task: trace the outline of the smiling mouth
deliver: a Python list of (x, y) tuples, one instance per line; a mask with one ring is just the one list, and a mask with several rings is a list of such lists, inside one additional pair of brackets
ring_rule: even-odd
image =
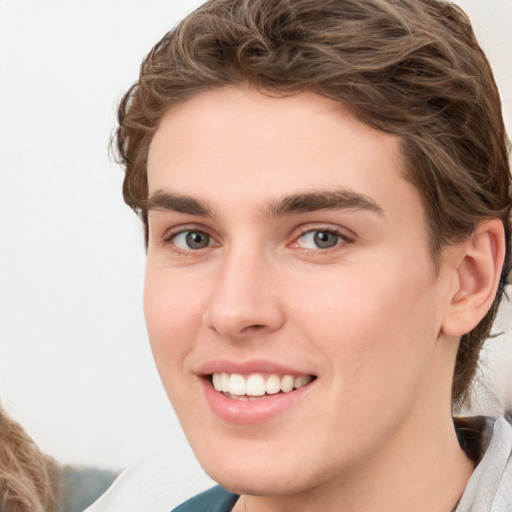
[(259, 373), (255, 373), (247, 375), (224, 373), (213, 373), (210, 377), (213, 386), (215, 390), (230, 398), (237, 400), (258, 400), (263, 398), (281, 393), (289, 393), (299, 389), (313, 381), (317, 377), (304, 375), (300, 376), (286, 375), (281, 376), (274, 374), (264, 375)]

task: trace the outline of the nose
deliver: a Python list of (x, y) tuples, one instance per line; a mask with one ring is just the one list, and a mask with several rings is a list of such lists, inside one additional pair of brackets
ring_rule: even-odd
[(223, 261), (203, 317), (204, 325), (209, 329), (226, 338), (233, 340), (243, 339), (256, 334), (265, 334), (278, 330), (285, 323), (285, 317), (273, 274), (276, 269), (257, 252), (242, 251), (238, 253), (233, 252)]

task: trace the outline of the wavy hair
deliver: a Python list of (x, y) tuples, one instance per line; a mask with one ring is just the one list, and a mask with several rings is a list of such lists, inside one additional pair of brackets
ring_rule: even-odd
[(34, 442), (21, 425), (9, 418), (0, 406), (0, 510), (7, 512), (53, 512), (57, 510), (58, 485), (56, 479), (57, 471), (57, 464), (51, 458), (44, 456)]
[(235, 84), (248, 83), (259, 89), (279, 94), (294, 94), (307, 90), (344, 103), (364, 122), (373, 127), (400, 137), (406, 177), (419, 191), (424, 205), (432, 256), (438, 269), (445, 245), (460, 242), (472, 234), (478, 222), (498, 217), (504, 224), (507, 242), (506, 259), (494, 304), (483, 320), (461, 339), (455, 369), (452, 393), (454, 404), (461, 403), (467, 394), (484, 340), (488, 337), (511, 269), (511, 180), (507, 154), (508, 147), (498, 91), (487, 59), (477, 42), (469, 20), (462, 10), (448, 2), (437, 0), (210, 0), (187, 17), (157, 43), (142, 64), (138, 81), (124, 95), (118, 110), (119, 125), (115, 137), (119, 160), (125, 169), (123, 192), (125, 202), (141, 216), (147, 234), (147, 160), (149, 145), (163, 115), (169, 108), (204, 90)]

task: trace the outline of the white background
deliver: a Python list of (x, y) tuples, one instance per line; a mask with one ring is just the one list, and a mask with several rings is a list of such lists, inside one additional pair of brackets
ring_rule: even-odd
[[(6, 409), (25, 426), (43, 449), (64, 463), (80, 463), (119, 468), (166, 442), (180, 448), (177, 456), (191, 458), (161, 386), (150, 353), (142, 312), (144, 256), (140, 226), (134, 214), (121, 201), (122, 171), (108, 158), (108, 140), (115, 121), (115, 106), (123, 91), (136, 79), (139, 62), (154, 43), (185, 14), (199, 4), (200, 0), (0, 0), (0, 396)], [(505, 115), (510, 133), (512, 120), (512, 68), (509, 64), (512, 47), (512, 0), (469, 0), (460, 2), (467, 9), (494, 68), (504, 102)], [(508, 304), (505, 316), (512, 317), (512, 306)]]

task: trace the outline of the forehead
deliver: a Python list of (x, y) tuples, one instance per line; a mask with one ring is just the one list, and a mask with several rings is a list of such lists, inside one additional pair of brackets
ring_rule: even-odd
[[(416, 191), (403, 177), (400, 153), (400, 141), (397, 137), (372, 128), (357, 120), (342, 103), (308, 92), (292, 96), (278, 97), (263, 94), (250, 88), (226, 87), (201, 93), (169, 110), (164, 116), (150, 146), (148, 165), (149, 196), (161, 190), (200, 197), (213, 203), (223, 202), (232, 197), (245, 198), (240, 205), (248, 207), (252, 201), (268, 201), (286, 195), (301, 193), (307, 190), (329, 190), (341, 188), (375, 198), (376, 203), (418, 200)], [(397, 194), (402, 189), (406, 194)]]

